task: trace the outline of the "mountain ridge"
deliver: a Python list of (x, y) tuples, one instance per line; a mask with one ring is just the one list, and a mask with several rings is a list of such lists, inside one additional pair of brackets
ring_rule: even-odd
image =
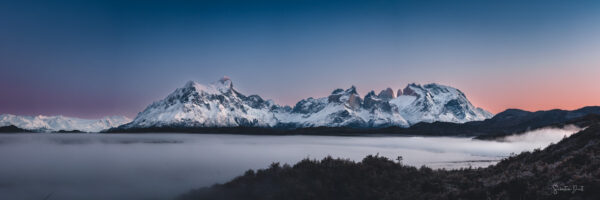
[(245, 95), (236, 90), (231, 79), (224, 77), (206, 86), (190, 80), (182, 87), (177, 89), (162, 100), (155, 101), (138, 114), (132, 122), (118, 127), (122, 129), (165, 127), (187, 127), (192, 128), (241, 127), (284, 128), (331, 127), (375, 128), (393, 126), (407, 127), (420, 122), (431, 122), (440, 121), (460, 123), (490, 118), (493, 114), (472, 105), (461, 91), (452, 87), (434, 83), (422, 85), (413, 83), (409, 84), (396, 96), (391, 88), (387, 88), (376, 94), (373, 90), (364, 96), (359, 95), (355, 86), (345, 89), (338, 88), (326, 97), (316, 98), (310, 97), (299, 101), (294, 107), (278, 105), (271, 100), (265, 100), (258, 95)]
[(0, 127), (5, 127), (14, 126), (27, 131), (36, 132), (47, 132), (70, 131), (93, 132), (98, 132), (122, 125), (131, 121), (129, 118), (121, 116), (109, 116), (98, 119), (84, 119), (72, 117), (66, 117), (61, 115), (53, 116), (46, 116), (42, 115), (32, 116), (22, 116), (10, 114), (0, 114)]

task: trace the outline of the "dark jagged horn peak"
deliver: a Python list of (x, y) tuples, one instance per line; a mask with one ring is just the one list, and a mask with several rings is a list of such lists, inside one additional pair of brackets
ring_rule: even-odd
[(421, 85), (416, 83), (411, 83), (406, 86), (408, 87), (410, 86), (415, 87), (421, 87)]
[(365, 95), (365, 100), (367, 98), (371, 98), (376, 96), (374, 91), (372, 90)]
[(358, 94), (356, 91), (356, 90), (355, 86), (351, 86), (350, 88), (345, 90), (339, 89), (334, 90), (331, 95), (328, 96), (328, 102), (332, 102), (341, 103), (343, 102), (339, 99), (343, 96), (350, 96), (350, 98), (358, 97), (359, 99)]
[(331, 94), (333, 95), (342, 93), (343, 91), (344, 93), (344, 90), (340, 88), (337, 88), (339, 89), (335, 89), (334, 92), (333, 90)]
[(392, 99), (396, 97), (394, 94), (393, 90), (391, 88), (387, 88), (384, 90), (380, 91), (380, 92), (377, 96), (382, 99)]
[(350, 88), (345, 91), (345, 93), (348, 93), (357, 94), (356, 88), (353, 84)]
[(418, 95), (412, 88), (411, 90), (411, 86), (417, 86), (414, 83), (413, 84), (409, 84), (407, 87), (406, 86), (402, 92), (403, 95), (418, 96)]

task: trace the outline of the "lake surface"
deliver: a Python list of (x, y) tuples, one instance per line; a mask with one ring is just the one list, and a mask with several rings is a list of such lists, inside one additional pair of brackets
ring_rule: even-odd
[(524, 136), (507, 138), (507, 142), (473, 140), (469, 138), (443, 137), (415, 137), (381, 136), (348, 137), (336, 136), (259, 136), (237, 135), (195, 134), (0, 134), (0, 199), (50, 199), (169, 199), (193, 189), (227, 181), (249, 169), (267, 168), (272, 162), (288, 163), (292, 164), (304, 158), (319, 159), (329, 155), (359, 161), (367, 155), (376, 154), (394, 159), (401, 155), (405, 164), (417, 166), (425, 165), (435, 168), (479, 167), (494, 164), (500, 159), (511, 154), (543, 147), (577, 131), (569, 130), (548, 129), (530, 133)]

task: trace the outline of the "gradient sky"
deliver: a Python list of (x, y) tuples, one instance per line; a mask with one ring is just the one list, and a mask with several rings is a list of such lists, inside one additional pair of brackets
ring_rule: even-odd
[(411, 82), (422, 83), (436, 82), (460, 88), (475, 105), (496, 113), (508, 108), (535, 110), (556, 108), (573, 109), (588, 105), (600, 105), (600, 1), (507, 0), (489, 1), (380, 1), (312, 1), (308, 0), (258, 1), (27, 1), (0, 1), (0, 112), (24, 115), (58, 115), (91, 118), (113, 115), (134, 116), (151, 102), (161, 99), (190, 79), (207, 84), (225, 75), (232, 78), (235, 86), (244, 94), (259, 94), (278, 103), (292, 105), (302, 98), (327, 96), (334, 88), (347, 88), (354, 84), (361, 94), (390, 87), (396, 90)]

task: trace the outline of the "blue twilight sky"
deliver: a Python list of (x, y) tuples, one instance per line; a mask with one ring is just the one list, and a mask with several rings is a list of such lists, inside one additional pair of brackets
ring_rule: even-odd
[(390, 87), (396, 90), (411, 82), (422, 83), (436, 82), (457, 87), (467, 94), (474, 104), (496, 113), (510, 107), (532, 110), (555, 108), (567, 109), (600, 104), (600, 1), (507, 0), (489, 1), (430, 1), (426, 0), (404, 1), (320, 1), (302, 0), (256, 1), (92, 1), (5, 1), (0, 1), (0, 113), (35, 115), (62, 115), (89, 118), (111, 115), (133, 116), (151, 102), (161, 99), (190, 79), (207, 84), (225, 75), (231, 77), (236, 87), (244, 94), (259, 94), (278, 103), (292, 105), (302, 98), (327, 96), (334, 88), (347, 88), (355, 84), (361, 94)]

